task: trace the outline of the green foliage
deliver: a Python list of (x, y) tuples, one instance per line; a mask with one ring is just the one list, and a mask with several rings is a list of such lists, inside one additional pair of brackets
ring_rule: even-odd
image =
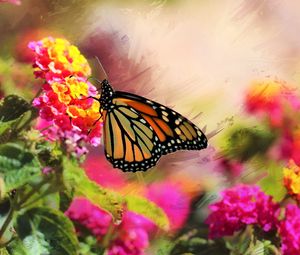
[(1, 250), (0, 248), (0, 255), (10, 255), (8, 252), (6, 248), (2, 248)]
[(259, 184), (264, 192), (269, 195), (271, 195), (274, 199), (274, 200), (279, 202), (285, 197), (287, 193), (285, 188), (283, 184), (283, 165), (274, 163), (270, 162), (272, 163), (266, 163), (266, 169), (268, 173), (268, 175), (260, 180)]
[(13, 232), (11, 230), (13, 223), (13, 221), (11, 220), (13, 216), (12, 214), (12, 210), (10, 201), (7, 199), (6, 199), (2, 201), (1, 200), (0, 207), (0, 246), (2, 246), (9, 242), (13, 236)]
[(26, 211), (17, 218), (16, 230), (17, 230), (19, 239), (9, 247), (11, 254), (16, 255), (22, 251), (24, 255), (30, 255), (34, 254), (39, 255), (59, 255), (63, 254), (68, 255), (73, 255), (77, 254), (78, 246), (78, 242), (75, 234), (75, 230), (72, 223), (62, 212), (46, 207), (37, 207)]
[(184, 254), (199, 255), (203, 254), (204, 255), (209, 255), (222, 254), (224, 255), (229, 254), (230, 251), (227, 249), (225, 244), (223, 240), (215, 240), (213, 241), (208, 239), (204, 237), (202, 237), (202, 233), (194, 229), (187, 232), (182, 235), (174, 241), (174, 246), (171, 251), (169, 255), (179, 255)]
[(120, 221), (122, 217), (123, 208), (123, 204), (122, 197), (118, 193), (105, 189), (101, 187), (97, 184), (89, 179), (86, 175), (84, 170), (77, 165), (76, 163), (71, 161), (64, 157), (63, 163), (64, 173), (64, 181), (68, 191), (74, 191), (75, 196), (79, 196), (88, 198), (91, 202), (110, 213), (113, 217), (115, 221)]
[(38, 161), (33, 154), (20, 146), (16, 144), (7, 144), (3, 145), (0, 145), (0, 174), (3, 176), (5, 184), (7, 190), (15, 189), (31, 181), (34, 176), (38, 176), (41, 171), (41, 167)]
[(95, 236), (87, 235), (79, 244), (79, 254), (82, 255), (103, 255), (105, 251), (105, 249), (104, 248), (99, 246), (99, 243)]
[(2, 100), (0, 106), (0, 118), (1, 122), (7, 122), (18, 119), (20, 117), (27, 111), (31, 108), (30, 104), (27, 101), (20, 97), (15, 95), (9, 95)]
[(232, 130), (229, 136), (228, 143), (226, 146), (227, 153), (232, 157), (242, 162), (246, 161), (257, 155), (264, 154), (270, 147), (273, 143), (275, 138), (274, 134), (268, 131), (262, 130), (255, 128), (248, 128), (242, 127), (237, 129)]
[(1, 100), (0, 105), (0, 144), (4, 143), (10, 139), (13, 135), (13, 128), (22, 118), (25, 112), (26, 112), (30, 109), (30, 105), (23, 99), (15, 95), (10, 95)]
[(123, 208), (126, 202), (127, 209), (134, 212), (139, 213), (150, 219), (160, 227), (165, 230), (168, 229), (169, 225), (168, 219), (163, 210), (158, 207), (153, 203), (144, 198), (136, 196), (128, 195), (124, 197), (120, 194), (111, 190), (102, 187), (89, 179), (86, 175), (83, 169), (78, 166), (77, 164), (66, 158), (65, 157), (63, 161), (64, 175), (64, 181), (67, 188), (70, 192), (74, 192), (74, 195), (77, 196), (85, 197), (91, 201), (94, 204), (105, 210), (110, 213), (113, 217), (115, 222), (120, 222), (122, 218)]
[(130, 195), (126, 195), (125, 198), (126, 203), (127, 207), (128, 210), (141, 214), (150, 219), (154, 222), (156, 223), (156, 225), (165, 230), (169, 230), (169, 222), (168, 218), (162, 209), (150, 201), (144, 198), (136, 196)]

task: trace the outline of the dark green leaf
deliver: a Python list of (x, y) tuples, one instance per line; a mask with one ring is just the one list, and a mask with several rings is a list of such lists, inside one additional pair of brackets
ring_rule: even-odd
[(232, 157), (241, 161), (246, 161), (257, 155), (264, 154), (270, 147), (273, 143), (276, 137), (274, 133), (269, 132), (265, 130), (261, 130), (254, 128), (249, 128), (241, 127), (243, 128), (233, 130), (229, 135), (230, 139), (229, 138), (228, 143), (226, 146), (228, 151), (227, 153)]
[(15, 95), (10, 95), (1, 100), (0, 105), (0, 121), (3, 122), (8, 122), (14, 120), (18, 118), (32, 107), (30, 105), (27, 101), (20, 97)]
[(34, 157), (32, 153), (24, 150), (19, 146), (15, 144), (6, 144), (0, 146), (0, 174), (2, 174), (4, 178), (5, 185), (7, 190), (15, 189), (27, 183), (35, 176), (39, 175), (41, 171), (40, 166), (38, 160)]
[(73, 225), (69, 219), (61, 212), (47, 207), (40, 207), (38, 208), (32, 208), (17, 218), (17, 224), (16, 229), (19, 237), (23, 244), (23, 248), (27, 251), (25, 254), (48, 255), (77, 255), (78, 243)]
[(0, 246), (2, 246), (10, 241), (13, 235), (12, 229), (13, 225), (13, 218), (10, 202), (7, 198), (6, 200), (2, 201), (0, 205)]
[(59, 206), (61, 211), (65, 212), (69, 207), (73, 199), (74, 196), (75, 195), (70, 192), (66, 190), (64, 191), (62, 191), (59, 193), (60, 199), (59, 203), (60, 202)]

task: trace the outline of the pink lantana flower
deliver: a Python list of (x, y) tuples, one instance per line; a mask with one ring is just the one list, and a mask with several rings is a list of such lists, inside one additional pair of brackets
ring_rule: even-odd
[(246, 95), (245, 104), (246, 108), (249, 113), (264, 117), (268, 120), (270, 125), (275, 128), (283, 127), (291, 124), (289, 123), (295, 115), (289, 116), (289, 109), (294, 110), (300, 110), (300, 100), (299, 96), (282, 81), (271, 80), (262, 81), (256, 82), (252, 85)]
[(145, 255), (145, 249), (149, 246), (149, 242), (150, 236), (156, 228), (154, 224), (151, 221), (140, 215), (129, 211), (127, 211), (123, 217), (122, 223), (118, 229), (118, 234), (116, 239), (114, 239), (109, 248), (108, 253), (110, 255), (119, 255), (123, 254), (130, 255)]
[(300, 254), (300, 209), (295, 205), (287, 205), (286, 209), (285, 210), (285, 216), (283, 220), (279, 222), (279, 234), (281, 238), (281, 250), (283, 255), (295, 255)]
[(124, 213), (121, 225), (113, 225), (112, 219), (110, 215), (84, 198), (76, 198), (66, 212), (66, 215), (72, 220), (89, 230), (98, 240), (102, 240), (104, 236), (108, 233), (108, 229), (112, 227), (113, 236), (108, 249), (108, 254), (113, 255), (125, 254), (128, 255), (143, 255), (145, 250), (149, 245), (149, 236), (156, 228), (152, 222), (141, 215), (128, 211)]
[(107, 233), (109, 227), (112, 222), (112, 218), (108, 213), (94, 205), (88, 200), (84, 198), (75, 198), (72, 203), (68, 209), (65, 213), (70, 219), (80, 224), (89, 230), (92, 234), (96, 236), (100, 239)]
[(222, 192), (222, 200), (209, 206), (211, 212), (206, 221), (209, 226), (209, 238), (217, 238), (229, 235), (233, 235), (234, 232), (244, 229), (248, 225), (256, 225), (262, 228), (266, 232), (275, 229), (278, 222), (277, 217), (279, 206), (277, 203), (273, 202), (272, 197), (265, 194), (258, 186), (244, 185), (240, 185), (227, 189)]
[(39, 41), (34, 41), (29, 43), (28, 47), (34, 51), (35, 55), (35, 62), (33, 66), (35, 67), (35, 72), (36, 77), (45, 78), (47, 82), (51, 83), (55, 81), (60, 81), (67, 77), (71, 75), (79, 77), (88, 77), (91, 73), (91, 69), (86, 59), (80, 52), (76, 46), (72, 45), (65, 39), (59, 38), (47, 37)]
[(186, 220), (189, 214), (190, 210), (190, 205), (191, 201), (189, 196), (185, 193), (183, 191), (179, 185), (175, 183), (169, 182), (163, 182), (151, 184), (148, 188), (146, 192), (146, 196), (149, 200), (153, 202), (163, 209), (170, 221), (170, 229), (175, 231), (182, 227)]
[(33, 105), (39, 109), (40, 118), (44, 120), (41, 126), (37, 126), (44, 131), (41, 132), (50, 140), (55, 140), (59, 139), (63, 140), (69, 149), (74, 151), (79, 156), (87, 151), (84, 146), (84, 142), (90, 143), (91, 145), (96, 146), (100, 144), (100, 133), (102, 122), (98, 121), (100, 116), (99, 109), (99, 102), (89, 97), (99, 97), (96, 89), (87, 79), (91, 72), (90, 68), (87, 61), (77, 48), (64, 39), (56, 39), (49, 37), (36, 42), (29, 42), (29, 48), (33, 50), (35, 55), (35, 60), (34, 65), (36, 77), (44, 79), (44, 84), (42, 87), (42, 92), (40, 96), (34, 99)]

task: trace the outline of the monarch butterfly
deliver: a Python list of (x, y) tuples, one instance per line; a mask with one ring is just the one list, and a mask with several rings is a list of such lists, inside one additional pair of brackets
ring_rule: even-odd
[(203, 132), (190, 121), (178, 113), (156, 102), (134, 94), (120, 91), (114, 91), (106, 78), (101, 83), (101, 94), (100, 98), (93, 98), (99, 101), (100, 105), (100, 114), (103, 120), (103, 133), (104, 139), (105, 155), (108, 161), (111, 162), (114, 168), (118, 168), (125, 172), (145, 171), (150, 168), (156, 165), (161, 156), (179, 150), (199, 150), (207, 147), (207, 139)]

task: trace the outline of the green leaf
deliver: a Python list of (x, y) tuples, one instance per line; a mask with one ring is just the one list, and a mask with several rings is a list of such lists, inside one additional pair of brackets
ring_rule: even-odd
[(11, 208), (10, 201), (7, 199), (3, 201), (1, 201), (0, 208), (0, 237), (1, 235), (0, 242), (0, 246), (2, 246), (9, 242), (13, 236), (13, 232), (11, 230), (13, 226), (13, 222), (12, 217), (13, 219), (13, 214)]
[(169, 222), (167, 217), (163, 210), (156, 205), (152, 202), (144, 198), (132, 195), (128, 195), (124, 197), (120, 194), (111, 190), (103, 188), (98, 184), (90, 180), (86, 175), (83, 169), (74, 163), (67, 159), (63, 159), (64, 171), (64, 178), (65, 184), (68, 190), (74, 190), (74, 196), (81, 196), (85, 197), (93, 203), (109, 213), (113, 216), (115, 222), (119, 222), (122, 218), (123, 208), (123, 204), (125, 203), (128, 210), (141, 214), (150, 219), (161, 228), (167, 230), (169, 227)]
[(22, 242), (23, 248), (26, 252), (25, 254), (46, 255), (76, 255), (78, 248), (78, 241), (75, 234), (75, 230), (72, 223), (62, 212), (46, 207), (39, 207), (28, 210), (17, 218), (17, 224), (16, 229), (19, 237)]
[(59, 209), (64, 212), (68, 209), (74, 197), (74, 194), (71, 193), (66, 190), (63, 191), (59, 192)]
[(8, 252), (6, 248), (2, 248), (1, 250), (0, 248), (0, 255), (10, 255)]
[(35, 176), (39, 175), (41, 171), (39, 163), (37, 159), (33, 155), (33, 154), (25, 150), (21, 147), (15, 144), (6, 144), (4, 145), (0, 145), (0, 174), (3, 175), (4, 180), (5, 184), (7, 190), (15, 189), (29, 182)]
[(91, 235), (89, 235), (82, 238), (84, 239), (80, 241), (79, 246), (79, 254), (82, 255), (103, 255), (105, 251), (105, 248), (100, 246), (100, 244), (96, 237)]
[(274, 200), (280, 202), (286, 195), (286, 190), (283, 184), (283, 168), (280, 164), (270, 163), (270, 164), (265, 166), (268, 172), (268, 175), (262, 179), (258, 183), (264, 192), (274, 198)]
[(151, 220), (162, 229), (167, 230), (169, 229), (169, 221), (167, 216), (162, 209), (157, 206), (157, 205), (150, 201), (145, 198), (140, 197), (131, 195), (130, 195), (125, 196), (125, 198), (128, 211), (129, 210), (143, 215)]
[(7, 249), (10, 255), (31, 255), (28, 250), (27, 250), (22, 242), (19, 238), (15, 238), (7, 247)]
[(15, 95), (10, 95), (1, 100), (0, 105), (0, 143), (4, 143), (10, 138), (11, 134), (12, 128), (16, 122), (20, 120), (24, 113), (28, 111), (31, 107), (29, 103), (23, 99)]
[(0, 121), (3, 122), (8, 122), (14, 120), (18, 118), (32, 107), (30, 105), (27, 101), (20, 97), (15, 95), (10, 95), (1, 100), (0, 107)]
[(97, 206), (110, 213), (116, 222), (120, 221), (122, 217), (123, 209), (123, 200), (120, 194), (117, 193), (104, 188), (89, 179), (86, 175), (84, 170), (70, 160), (64, 158), (63, 162), (63, 166), (64, 170), (63, 172), (65, 185), (70, 192), (74, 191), (74, 196), (81, 196), (85, 197)]
[(255, 128), (248, 128), (242, 127), (234, 129), (230, 132), (228, 142), (226, 146), (226, 150), (230, 156), (243, 162), (248, 160), (252, 158), (257, 155), (261, 155), (266, 153), (266, 152), (274, 142), (276, 137), (274, 133), (273, 133), (268, 130), (259, 129)]

